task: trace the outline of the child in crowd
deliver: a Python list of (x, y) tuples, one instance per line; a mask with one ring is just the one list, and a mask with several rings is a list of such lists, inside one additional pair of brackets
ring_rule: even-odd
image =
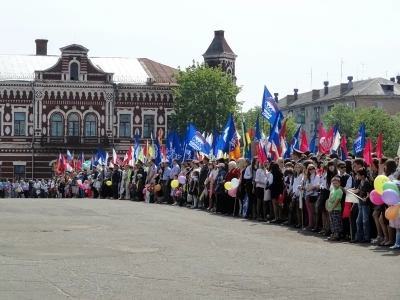
[[(177, 192), (179, 188), (179, 186), (176, 188), (172, 188), (171, 186), (171, 194), (170, 194), (173, 199), (174, 203), (172, 204), (175, 206), (179, 206), (179, 203), (177, 199)], [(174, 176), (174, 180), (178, 180), (178, 174), (175, 174)]]
[(343, 195), (343, 191), (340, 187), (340, 178), (335, 177), (331, 180), (332, 186), (333, 184), (333, 189), (330, 194), (329, 198), (327, 202), (327, 210), (329, 214), (330, 222), (330, 226), (332, 233), (331, 241), (340, 241), (340, 234), (342, 230), (342, 225), (341, 204), (341, 200)]
[(199, 187), (198, 180), (199, 172), (197, 171), (193, 171), (192, 174), (189, 185), (189, 193), (192, 197), (193, 201), (193, 204), (191, 208), (193, 209), (197, 208), (199, 196)]

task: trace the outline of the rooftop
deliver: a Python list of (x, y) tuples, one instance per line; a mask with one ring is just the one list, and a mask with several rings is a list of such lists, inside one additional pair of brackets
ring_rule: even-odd
[(365, 80), (355, 81), (354, 80), (352, 89), (344, 88), (340, 88), (349, 83), (344, 83), (341, 85), (328, 86), (328, 94), (324, 96), (324, 88), (319, 90), (319, 97), (313, 100), (313, 91), (310, 91), (298, 94), (298, 99), (289, 105), (287, 105), (287, 97), (280, 99), (278, 104), (280, 108), (286, 109), (291, 107), (295, 107), (310, 104), (313, 102), (318, 102), (331, 101), (337, 99), (354, 96), (391, 96), (393, 95), (400, 96), (400, 84), (380, 77)]
[[(169, 84), (177, 82), (172, 78), (172, 74), (178, 72), (177, 69), (164, 65), (146, 58), (101, 57), (88, 57), (94, 66), (104, 72), (114, 74), (113, 79), (115, 83), (122, 83), (147, 84), (148, 78), (152, 78), (154, 84)], [(0, 54), (0, 81), (15, 80), (33, 80), (35, 77), (35, 71), (43, 71), (55, 66), (62, 55), (7, 55)], [(60, 50), (69, 49), (74, 46), (88, 50), (80, 45), (72, 45), (61, 48)]]
[(225, 54), (236, 56), (228, 44), (224, 36), (224, 31), (222, 30), (216, 30), (215, 33), (214, 37), (210, 45), (206, 51), (203, 55), (203, 57), (210, 56)]

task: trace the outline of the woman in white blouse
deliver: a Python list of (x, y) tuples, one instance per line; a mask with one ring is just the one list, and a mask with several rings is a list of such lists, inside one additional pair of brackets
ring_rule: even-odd
[(267, 163), (265, 162), (263, 163), (259, 163), (258, 168), (255, 175), (256, 193), (257, 201), (257, 216), (258, 216), (257, 220), (260, 221), (265, 221), (265, 216), (263, 216), (264, 210), (264, 193), (268, 178), (268, 172), (266, 168)]
[(294, 227), (298, 228), (302, 228), (302, 222), (303, 224), (302, 217), (303, 197), (299, 197), (301, 196), (300, 194), (301, 190), (299, 188), (302, 184), (304, 177), (304, 168), (303, 164), (299, 163), (295, 165), (295, 173), (292, 186), (292, 189), (294, 200), (295, 201), (297, 202), (296, 205), (297, 225)]
[(311, 230), (314, 228), (316, 216), (315, 209), (315, 204), (318, 198), (318, 192), (320, 184), (320, 177), (316, 173), (316, 168), (313, 164), (309, 164), (307, 168), (305, 179), (305, 184), (304, 188), (306, 196), (306, 204), (308, 216), (308, 225), (306, 229)]

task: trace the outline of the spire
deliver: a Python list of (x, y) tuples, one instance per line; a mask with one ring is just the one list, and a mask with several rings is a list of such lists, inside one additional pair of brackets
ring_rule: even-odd
[(236, 57), (235, 53), (232, 50), (225, 39), (223, 30), (216, 30), (218, 31), (214, 31), (214, 38), (211, 43), (207, 50), (203, 55), (204, 59), (210, 56), (226, 56), (235, 59)]

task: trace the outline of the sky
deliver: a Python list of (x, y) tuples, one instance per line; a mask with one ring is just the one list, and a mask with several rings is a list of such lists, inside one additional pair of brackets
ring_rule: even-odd
[(346, 0), (327, 1), (305, 0), (250, 0), (246, 1), (232, 0), (168, 0), (137, 1), (117, 0), (80, 0), (58, 1), (50, 0), (8, 1), (2, 5), (2, 35), (0, 49), (0, 54), (35, 54), (35, 38), (49, 39), (48, 54), (60, 54), (59, 48), (74, 43), (80, 44), (89, 49), (89, 56), (148, 58), (170, 66), (184, 68), (194, 61), (203, 61), (202, 55), (206, 50), (214, 37), (214, 30), (224, 30), (226, 40), (237, 55), (236, 68), (237, 84), (243, 87), (237, 99), (244, 102), (244, 111), (261, 104), (264, 84), (272, 93), (279, 93), (280, 98), (293, 93), (293, 88), (298, 88), (300, 93), (323, 87), (323, 81), (329, 80), (331, 86), (347, 81), (347, 76), (353, 76), (355, 80), (378, 77), (389, 78), (400, 74), (400, 50), (399, 25), (400, 1)]

